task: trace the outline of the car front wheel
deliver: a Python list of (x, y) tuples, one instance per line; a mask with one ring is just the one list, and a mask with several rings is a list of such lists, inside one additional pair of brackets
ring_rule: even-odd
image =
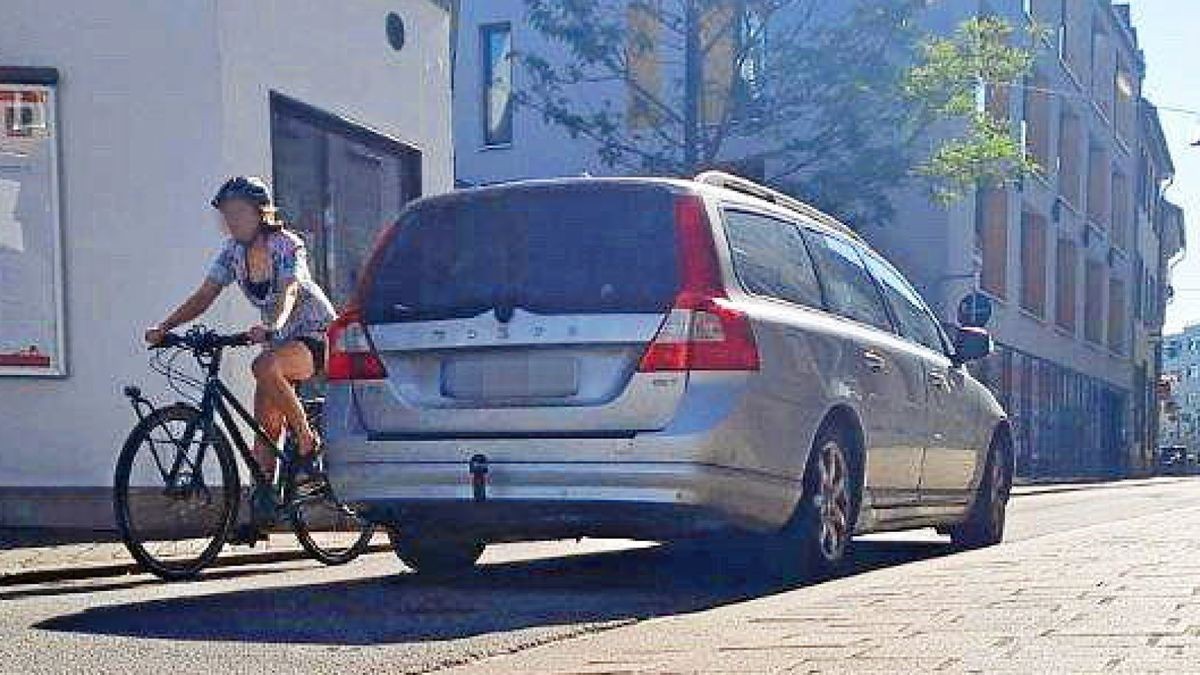
[(989, 453), (984, 475), (981, 481), (969, 516), (967, 521), (950, 529), (951, 540), (956, 547), (967, 549), (993, 546), (1002, 542), (1005, 526), (1007, 504), (1011, 493), (1012, 481), (1012, 470), (1006, 443), (998, 436)]

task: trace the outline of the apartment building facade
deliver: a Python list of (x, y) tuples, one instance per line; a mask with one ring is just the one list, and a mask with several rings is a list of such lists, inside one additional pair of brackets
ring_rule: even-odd
[(1164, 337), (1163, 344), (1163, 365), (1162, 378), (1165, 392), (1160, 423), (1160, 445), (1184, 445), (1194, 452), (1200, 449), (1200, 325), (1193, 325), (1185, 328), (1182, 332)]
[[(1035, 0), (984, 4), (1016, 25), (1034, 24), (1053, 28), (1035, 40), (1038, 57), (1033, 71), (1020, 86), (987, 88), (984, 105), (1009, 118), (1042, 171), (1017, 183), (979, 190), (972, 210), (946, 213), (946, 230), (968, 240), (951, 249), (946, 274), (934, 280), (935, 268), (922, 271), (948, 313), (961, 298), (978, 291), (990, 298), (995, 309), (990, 324), (1000, 348), (979, 370), (1013, 416), (1020, 473), (1027, 476), (1138, 474), (1151, 470), (1156, 431), (1157, 346), (1166, 298), (1166, 264), (1183, 246), (1182, 223), (1166, 218), (1161, 187), (1174, 171), (1154, 108), (1140, 95), (1145, 66), (1127, 6), (1092, 0)], [(906, 248), (884, 229), (876, 235), (885, 248)], [(906, 218), (937, 218), (936, 212), (918, 209)], [(922, 262), (910, 256), (910, 267), (919, 270)]]
[[(979, 103), (1008, 118), (1042, 171), (1017, 183), (988, 187), (948, 207), (934, 203), (922, 188), (907, 189), (892, 199), (898, 213), (891, 223), (854, 223), (861, 233), (902, 268), (946, 321), (958, 321), (962, 304), (985, 297), (999, 350), (978, 369), (1014, 417), (1019, 472), (1024, 476), (1119, 475), (1149, 471), (1156, 427), (1157, 342), (1167, 284), (1167, 263), (1183, 246), (1182, 218), (1169, 219), (1161, 188), (1174, 170), (1153, 108), (1140, 94), (1145, 65), (1127, 7), (1104, 0), (988, 0), (932, 3), (924, 18), (929, 30), (944, 34), (975, 13), (1005, 16), (1013, 25), (1051, 27), (1033, 38), (1037, 64), (1025, 82), (982, 89)], [(477, 184), (532, 177), (608, 172), (589, 143), (545, 123), (538, 112), (515, 103), (524, 75), (508, 55), (529, 50), (554, 58), (559, 52), (526, 23), (522, 0), (463, 4), (455, 82), (456, 176), (464, 183)], [(630, 94), (610, 84), (587, 93), (626, 106)]]

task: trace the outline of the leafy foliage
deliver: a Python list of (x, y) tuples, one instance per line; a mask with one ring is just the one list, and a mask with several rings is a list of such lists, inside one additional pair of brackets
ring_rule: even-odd
[[(920, 62), (909, 71), (905, 88), (911, 99), (926, 109), (931, 117), (965, 121), (965, 131), (943, 142), (928, 160), (917, 166), (917, 171), (931, 179), (935, 197), (944, 202), (954, 201), (979, 184), (994, 184), (1040, 171), (1014, 133), (1008, 103), (1012, 91), (1021, 92), (1015, 85), (1030, 71), (1035, 56), (1033, 51), (1014, 45), (1015, 29), (1003, 19), (985, 16), (968, 19), (949, 37), (928, 40), (922, 45)], [(981, 92), (986, 100), (982, 110), (979, 102)]]
[[(1030, 66), (1031, 56), (1008, 45), (1013, 31), (997, 19), (971, 19), (951, 38), (924, 40), (916, 25), (925, 0), (570, 0), (525, 0), (528, 21), (545, 39), (546, 49), (517, 54), (528, 83), (517, 92), (517, 103), (541, 113), (545, 120), (592, 144), (604, 166), (617, 171), (689, 176), (709, 167), (730, 168), (798, 196), (851, 223), (886, 220), (893, 214), (889, 194), (917, 175), (931, 180), (940, 199), (953, 199), (980, 178), (999, 179), (1030, 168), (1007, 120), (975, 110), (978, 82), (1011, 82)], [(965, 121), (966, 132), (945, 142), (930, 156), (921, 153), (922, 136), (932, 123), (948, 119)]]
[[(522, 53), (518, 56), (530, 83), (519, 92), (518, 101), (574, 136), (592, 141), (603, 164), (611, 169), (688, 176), (710, 167), (736, 168), (847, 218), (883, 218), (891, 213), (884, 191), (905, 179), (910, 167), (910, 141), (917, 131), (903, 87), (904, 57), (912, 56), (920, 38), (911, 21), (922, 0), (855, 0), (845, 3), (803, 0), (526, 0), (528, 20), (551, 44), (546, 53)], [(688, 94), (689, 28), (701, 67), (699, 85)]]

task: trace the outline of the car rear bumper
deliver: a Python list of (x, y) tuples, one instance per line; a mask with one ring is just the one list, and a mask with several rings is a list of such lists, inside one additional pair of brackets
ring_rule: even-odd
[(412, 444), (363, 442), (375, 447), (371, 449), (330, 446), (327, 457), (330, 478), (338, 497), (381, 522), (421, 522), (427, 526), (467, 529), (490, 541), (582, 536), (615, 536), (667, 540), (717, 530), (770, 531), (785, 523), (799, 495), (799, 486), (793, 481), (756, 472), (695, 462), (609, 461), (565, 462), (487, 461), (486, 475), (472, 474), (469, 457), (488, 455), (485, 441), (456, 444), (458, 461), (391, 461), (381, 458), (380, 444), (399, 450)]

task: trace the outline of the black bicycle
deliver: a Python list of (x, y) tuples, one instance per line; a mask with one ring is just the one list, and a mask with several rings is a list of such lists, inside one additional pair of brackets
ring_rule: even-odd
[[(169, 333), (156, 348), (151, 364), (178, 394), (199, 393), (199, 406), (185, 401), (157, 408), (133, 385), (124, 389), (139, 420), (125, 443), (116, 465), (114, 499), (116, 521), (128, 551), (146, 570), (168, 581), (194, 577), (215, 559), (226, 542), (254, 544), (264, 532), (279, 522), (289, 521), (302, 547), (314, 558), (327, 565), (346, 564), (368, 549), (375, 527), (337, 499), (327, 481), (306, 482), (299, 487), (294, 479), (302, 464), (290, 433), (281, 449), (218, 377), (224, 349), (252, 345), (246, 334), (222, 335), (198, 326), (184, 335)], [(253, 457), (233, 413), (279, 458), (276, 475), (267, 476)], [(234, 533), (243, 496), (239, 469), (229, 441), (232, 437), (254, 483), (247, 497), (251, 511), (249, 523)], [(177, 357), (188, 352), (194, 357), (203, 374), (192, 377), (176, 364)], [(304, 400), (306, 412), (315, 428), (320, 428), (321, 399)]]

